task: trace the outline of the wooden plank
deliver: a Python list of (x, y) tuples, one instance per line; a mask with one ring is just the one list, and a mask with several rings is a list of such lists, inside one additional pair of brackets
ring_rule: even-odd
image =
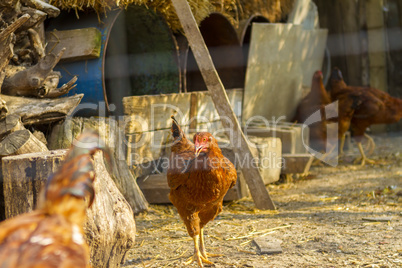
[(196, 61), (212, 99), (228, 135), (233, 143), (233, 147), (240, 158), (249, 159), (242, 168), (242, 171), (249, 188), (255, 204), (258, 209), (275, 209), (275, 206), (265, 186), (261, 175), (258, 169), (251, 164), (250, 156), (252, 155), (251, 150), (241, 129), (240, 125), (232, 108), (222, 83), (218, 75), (193, 15), (187, 0), (171, 0), (178, 16), (195, 57)]
[(56, 54), (63, 48), (67, 48), (61, 58), (61, 62), (66, 61), (73, 61), (93, 59), (100, 57), (101, 47), (101, 32), (97, 28), (91, 27), (89, 28), (77, 29), (71, 30), (59, 31), (55, 30), (46, 32), (45, 37), (48, 44), (46, 48), (46, 52), (47, 54), (51, 52)]
[[(167, 94), (155, 95), (133, 96), (123, 98), (124, 113), (128, 115), (127, 120), (128, 122), (127, 127), (129, 133), (133, 133), (165, 129), (170, 129), (171, 125), (170, 115), (175, 114), (175, 116), (182, 126), (189, 126), (191, 122), (192, 116), (197, 116), (197, 124), (214, 122), (219, 120), (219, 115), (216, 110), (209, 92), (193, 92), (191, 93)], [(241, 117), (241, 110), (243, 93), (243, 89), (235, 89), (231, 90), (226, 90), (231, 104), (236, 112), (237, 117)], [(191, 108), (192, 98), (195, 108)]]
[[(366, 5), (368, 48), (369, 74), (369, 78), (370, 86), (377, 88), (386, 92), (388, 92), (387, 61), (386, 54), (388, 49), (386, 31), (384, 20), (383, 3), (379, 1), (366, 1)], [(375, 133), (379, 133), (386, 132), (386, 125), (382, 124), (380, 125), (373, 125), (370, 129)]]
[(289, 23), (298, 24), (302, 24), (304, 28), (309, 29), (319, 28), (318, 13), (317, 8), (312, 0), (296, 0), (293, 6), (292, 10), (288, 16), (288, 18), (287, 22)]
[(314, 72), (321, 69), (322, 67), (327, 40), (328, 30), (326, 29), (315, 29), (313, 30), (303, 30), (299, 33), (300, 37), (300, 42), (298, 42), (297, 50), (300, 57), (302, 69), (302, 86), (310, 89)]
[(166, 174), (156, 174), (152, 175), (149, 175), (137, 178), (137, 183), (145, 197), (148, 203), (153, 204), (164, 204), (171, 203), (168, 196), (170, 189), (167, 183), (167, 179)]
[(301, 64), (301, 57), (298, 50), (302, 28), (300, 25), (282, 24), (271, 24), (260, 23), (253, 24), (251, 38), (248, 63), (245, 82), (244, 97), (244, 103), (249, 104), (243, 106), (243, 112), (242, 119), (243, 125), (251, 118), (257, 115), (270, 120), (274, 117), (274, 121), (284, 116), (289, 120), (292, 117), (297, 106), (302, 97), (302, 80), (303, 76)]
[(191, 94), (190, 103), (190, 130), (195, 130), (197, 126), (197, 118), (198, 111), (197, 100), (198, 100), (197, 93), (193, 93)]
[(284, 164), (281, 171), (282, 174), (308, 174), (310, 168), (313, 160), (315, 158), (310, 154), (284, 154), (282, 155), (284, 162)]
[(304, 128), (302, 134), (302, 125), (300, 124), (288, 125), (283, 123), (265, 127), (250, 127), (244, 132), (250, 135), (260, 137), (279, 137), (282, 141), (282, 153), (294, 154), (297, 153), (306, 153), (307, 151), (305, 145), (309, 146), (309, 131), (308, 127)]
[[(165, 172), (160, 174), (153, 174), (142, 176), (136, 179), (139, 186), (147, 201), (152, 204), (166, 204), (171, 203), (168, 196), (170, 189), (167, 183), (167, 177)], [(241, 172), (238, 172), (238, 179), (236, 184), (233, 188), (229, 189), (227, 193), (224, 198), (224, 201), (231, 201), (238, 200), (248, 195), (248, 189)]]
[[(197, 104), (198, 114), (201, 122), (201, 118), (206, 121), (209, 122), (220, 120), (219, 114), (215, 107), (214, 102), (209, 92), (202, 92), (197, 99)], [(230, 105), (235, 113), (236, 117), (241, 117), (241, 111), (243, 95), (243, 90), (239, 89), (235, 90), (226, 90)]]
[(128, 123), (128, 131), (131, 133), (165, 129), (169, 129), (171, 126), (171, 119), (170, 117), (173, 113), (179, 122), (189, 122), (190, 112), (191, 93), (181, 93), (177, 94), (165, 94), (149, 96), (150, 95), (127, 97), (123, 98), (124, 113), (131, 116)]
[(129, 166), (151, 161), (159, 158), (166, 155), (165, 151), (168, 144), (172, 141), (171, 134), (169, 130), (160, 130), (154, 131), (142, 132), (130, 135), (130, 139), (127, 145), (129, 154), (127, 158)]
[[(278, 181), (280, 177), (281, 169), (283, 163), (282, 154), (282, 143), (279, 138), (265, 137), (249, 137), (250, 146), (257, 161), (256, 162), (262, 176), (264, 184), (269, 184)], [(240, 161), (237, 157), (232, 147), (225, 146), (221, 146), (222, 154), (226, 157), (235, 165), (236, 169), (240, 169), (241, 165)]]

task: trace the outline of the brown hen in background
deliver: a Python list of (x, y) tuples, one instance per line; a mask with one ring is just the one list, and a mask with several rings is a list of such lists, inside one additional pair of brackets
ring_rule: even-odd
[(38, 209), (7, 220), (0, 224), (0, 259), (2, 268), (20, 267), (29, 268), (71, 268), (90, 267), (89, 260), (89, 248), (84, 238), (83, 225), (86, 219), (86, 208), (92, 204), (95, 195), (93, 185), (95, 177), (92, 156), (97, 150), (107, 150), (100, 141), (98, 135), (93, 132), (86, 132), (75, 140), (62, 165), (58, 171), (50, 177), (41, 195), (42, 199)]
[(310, 147), (319, 152), (326, 150), (327, 130), (327, 123), (325, 113), (325, 106), (331, 103), (331, 100), (324, 86), (323, 81), (323, 75), (321, 71), (316, 71), (313, 76), (312, 80), (312, 84), (310, 92), (302, 99), (297, 108), (295, 116), (292, 121), (294, 122), (303, 123), (313, 114), (319, 110), (321, 116), (321, 120), (312, 124), (308, 126), (310, 134)]
[(191, 260), (185, 264), (195, 261), (203, 268), (203, 263), (213, 264), (208, 260), (208, 256), (218, 256), (214, 254), (208, 254), (205, 247), (203, 231), (206, 224), (214, 219), (222, 210), (223, 199), (229, 189), (235, 185), (237, 178), (237, 173), (235, 167), (227, 158), (223, 156), (215, 138), (210, 133), (204, 132), (195, 134), (193, 140), (195, 144), (188, 140), (176, 120), (172, 117), (172, 126), (171, 130), (173, 134), (174, 140), (169, 161), (169, 167), (167, 175), (168, 184), (170, 188), (169, 198), (177, 210), (187, 228), (189, 235), (193, 238), (194, 244), (194, 254)]
[(365, 132), (368, 127), (375, 124), (389, 124), (398, 122), (402, 116), (402, 100), (394, 97), (378, 89), (371, 87), (366, 87), (348, 86), (344, 81), (340, 69), (334, 68), (330, 80), (330, 93), (332, 101), (339, 100), (339, 135), (341, 139), (341, 150), (342, 152), (344, 141), (344, 134), (350, 126), (351, 133), (356, 142), (361, 154), (361, 165), (367, 163), (374, 163), (374, 161), (367, 158), (361, 144), (363, 136), (367, 137), (374, 150), (375, 143)]

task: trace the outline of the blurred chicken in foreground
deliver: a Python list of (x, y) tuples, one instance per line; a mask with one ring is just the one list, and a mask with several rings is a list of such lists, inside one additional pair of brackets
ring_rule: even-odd
[(361, 143), (363, 136), (369, 139), (373, 150), (375, 145), (373, 140), (365, 132), (368, 127), (375, 124), (389, 124), (398, 122), (402, 117), (402, 100), (394, 97), (378, 89), (370, 87), (366, 87), (348, 86), (344, 81), (340, 69), (334, 68), (330, 80), (330, 93), (332, 101), (339, 100), (339, 117), (338, 121), (339, 125), (339, 136), (341, 139), (340, 149), (342, 154), (345, 135), (345, 133), (350, 127), (352, 135), (356, 142), (361, 154), (361, 165), (368, 163), (374, 163), (374, 161), (367, 158), (365, 154)]
[(58, 267), (63, 268), (73, 268), (89, 267), (89, 248), (84, 238), (83, 225), (86, 219), (86, 208), (91, 206), (95, 196), (93, 184), (95, 178), (94, 167), (92, 161), (93, 154), (99, 150), (107, 152), (105, 146), (99, 139), (98, 133), (90, 132), (85, 132), (74, 141), (72, 147), (67, 154), (63, 164), (56, 173), (50, 176), (42, 194), (43, 199), (38, 209), (7, 220), (0, 224), (0, 259), (2, 268), (18, 267), (31, 268), (35, 267), (48, 268)]

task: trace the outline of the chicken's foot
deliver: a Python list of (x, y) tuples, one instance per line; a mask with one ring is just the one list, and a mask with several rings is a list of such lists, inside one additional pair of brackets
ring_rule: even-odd
[(203, 263), (212, 264), (214, 263), (211, 262), (205, 257), (203, 255), (200, 251), (200, 246), (199, 248), (200, 241), (200, 237), (199, 235), (195, 235), (193, 238), (194, 244), (194, 254), (188, 261), (183, 264), (188, 265), (195, 261), (197, 261), (197, 262), (200, 267), (204, 267), (203, 264)]
[(363, 166), (367, 163), (366, 162), (370, 164), (374, 164), (377, 163), (373, 160), (367, 158), (364, 152), (363, 146), (362, 146), (361, 142), (358, 142), (357, 145), (361, 154), (361, 158), (356, 159), (355, 162), (357, 162), (361, 160), (361, 166)]

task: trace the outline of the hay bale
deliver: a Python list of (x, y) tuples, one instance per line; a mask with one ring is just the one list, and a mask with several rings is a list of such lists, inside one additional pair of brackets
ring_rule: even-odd
[[(293, 8), (295, 0), (211, 0), (188, 0), (191, 9), (198, 24), (213, 12), (221, 12), (237, 28), (240, 21), (246, 19), (255, 14), (260, 14), (266, 17), (272, 22), (278, 22), (284, 20)], [(140, 0), (117, 0), (113, 1), (107, 0), (85, 0), (81, 1), (75, 0), (49, 0), (51, 4), (63, 10), (76, 10), (74, 11), (94, 10), (98, 13), (104, 13), (115, 8), (126, 8), (130, 5), (143, 5), (154, 10), (164, 18), (171, 29), (176, 32), (183, 30), (174, 8), (170, 1)]]
[[(116, 8), (126, 8), (130, 5), (143, 5), (154, 10), (164, 18), (171, 29), (176, 32), (181, 30), (181, 24), (170, 1), (137, 0), (118, 0), (114, 1), (106, 0), (85, 0), (81, 1), (73, 0), (49, 0), (50, 4), (55, 6), (63, 10), (70, 10), (72, 9), (76, 11), (95, 10), (98, 14), (105, 13), (110, 10)], [(213, 6), (209, 0), (188, 0), (189, 3), (198, 24), (214, 10)]]

